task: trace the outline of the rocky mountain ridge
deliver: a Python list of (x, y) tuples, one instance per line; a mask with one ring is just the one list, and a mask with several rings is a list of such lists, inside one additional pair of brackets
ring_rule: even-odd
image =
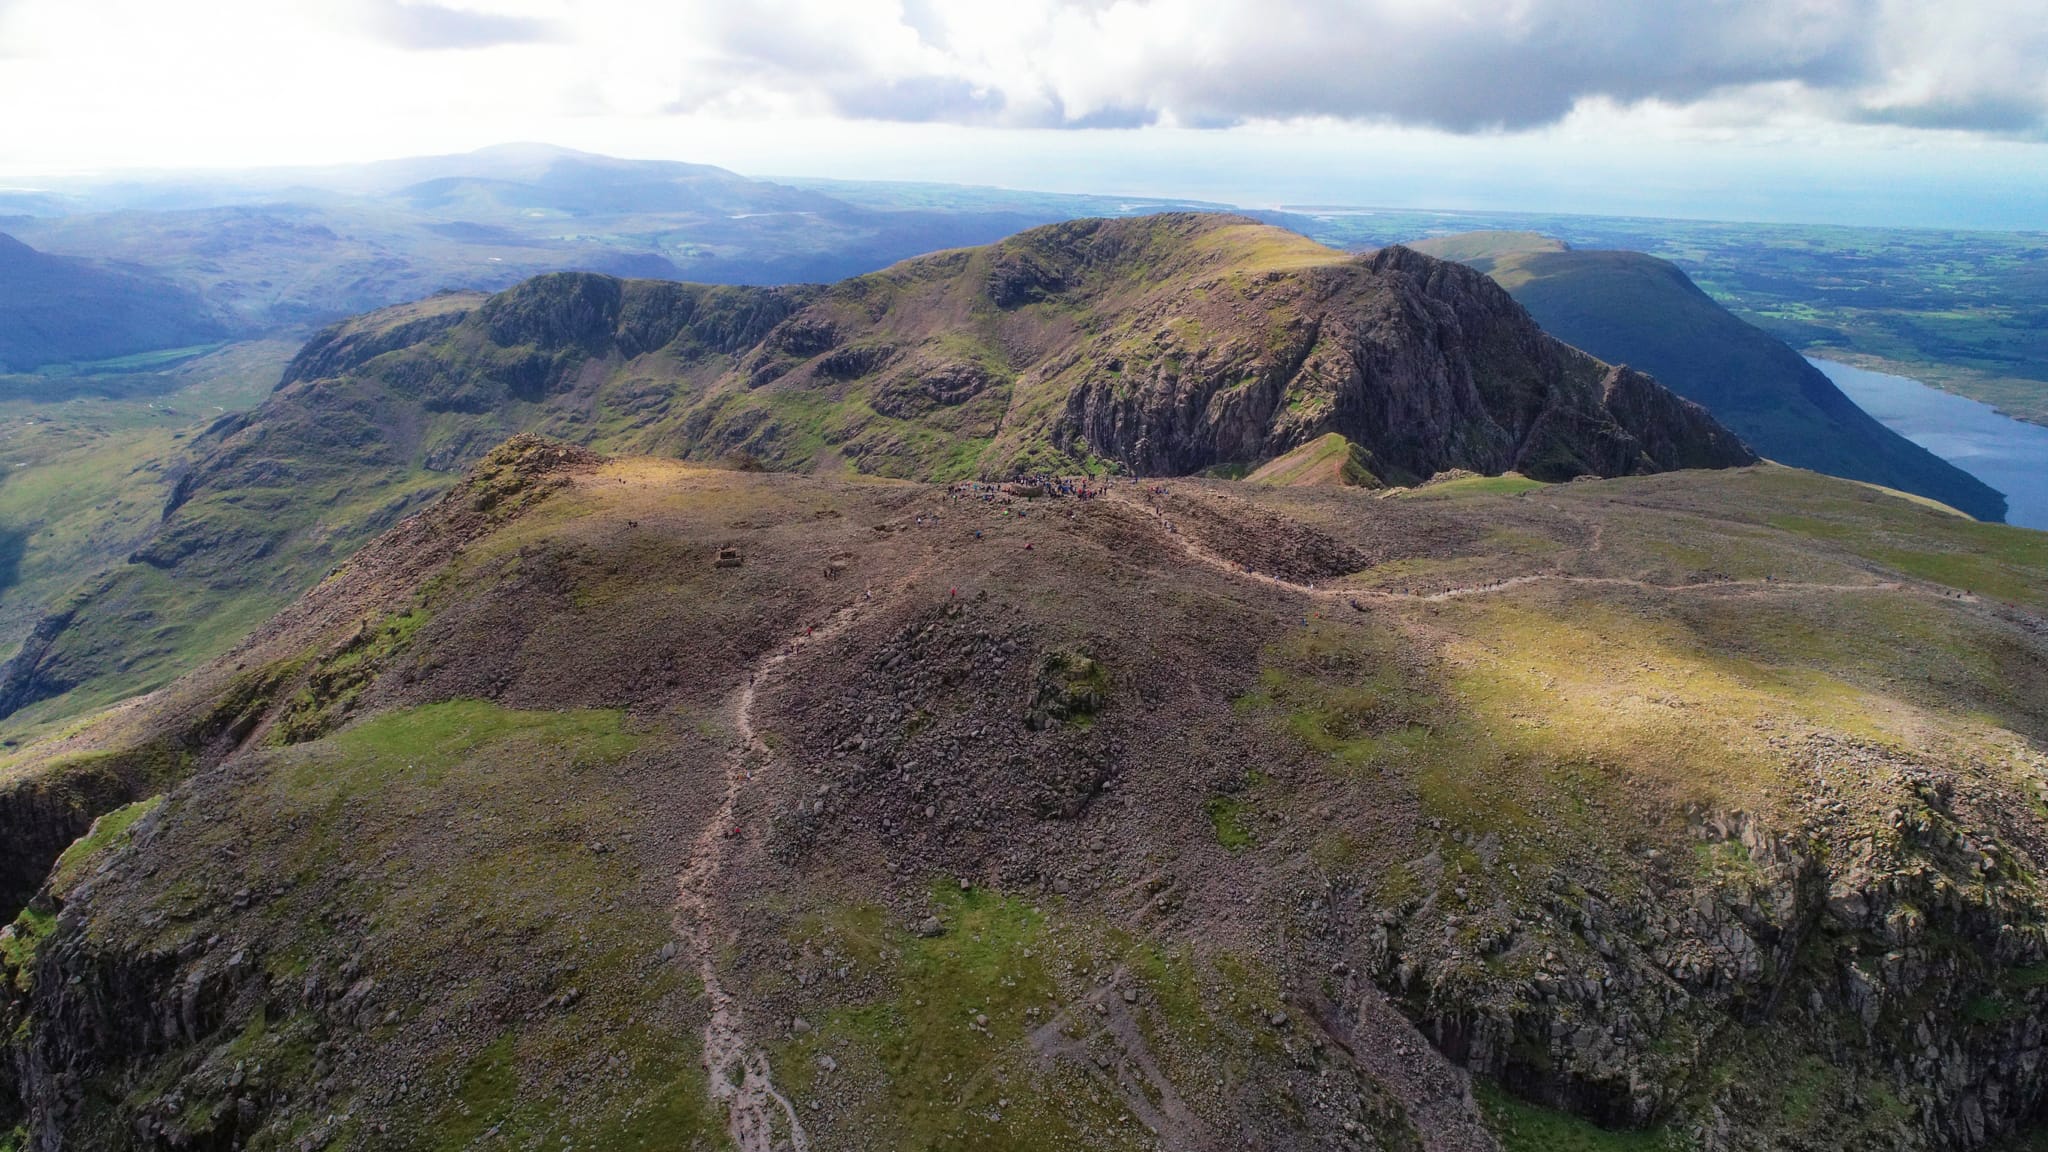
[[(566, 273), (543, 276), (491, 297), (452, 292), (329, 327), (305, 347), (264, 406), (224, 418), (196, 440), (157, 534), (45, 644), (18, 659), (5, 678), (15, 707), (79, 688), (102, 699), (153, 686), (194, 652), (238, 632), (437, 493), (504, 436), (532, 430), (598, 448), (696, 459), (749, 458), (767, 467), (940, 480), (1074, 470), (1160, 476), (1252, 466), (1335, 431), (1368, 453), (1380, 482), (1409, 485), (1446, 470), (1519, 471), (1541, 481), (1747, 464), (1755, 457), (1708, 415), (1639, 373), (1607, 366), (1546, 336), (1500, 288), (1474, 271), (1397, 248), (1353, 259), (1277, 229), (1219, 215), (1174, 214), (1046, 226), (989, 247), (940, 253), (827, 287), (713, 287)], [(149, 619), (160, 642), (141, 657), (106, 632)]]

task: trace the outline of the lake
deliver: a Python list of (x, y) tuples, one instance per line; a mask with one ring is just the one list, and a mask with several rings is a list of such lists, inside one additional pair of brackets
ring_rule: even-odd
[(1922, 384), (1910, 378), (1876, 372), (1832, 361), (1808, 358), (1861, 408), (1890, 428), (2007, 495), (2009, 524), (2048, 530), (2048, 427), (2015, 420), (1981, 403)]

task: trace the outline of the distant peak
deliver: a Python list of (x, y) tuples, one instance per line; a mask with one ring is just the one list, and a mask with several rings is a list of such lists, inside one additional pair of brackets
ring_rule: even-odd
[(0, 233), (0, 267), (24, 268), (33, 262), (45, 259), (44, 254), (8, 234)]
[(535, 161), (557, 159), (601, 160), (610, 158), (601, 155), (541, 142), (508, 142), (479, 148), (465, 154), (473, 158), (518, 161)]

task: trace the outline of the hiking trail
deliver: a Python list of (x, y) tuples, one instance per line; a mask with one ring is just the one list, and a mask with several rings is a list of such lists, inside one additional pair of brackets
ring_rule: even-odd
[(800, 635), (756, 661), (749, 669), (748, 679), (726, 706), (736, 743), (727, 760), (723, 803), (693, 843), (689, 864), (678, 878), (677, 928), (697, 963), (710, 1013), (705, 1029), (703, 1062), (708, 1071), (708, 1094), (727, 1108), (728, 1130), (740, 1152), (809, 1152), (810, 1143), (792, 1102), (775, 1087), (766, 1052), (750, 1039), (735, 998), (721, 986), (716, 965), (717, 944), (712, 900), (736, 826), (733, 820), (741, 791), (758, 765), (765, 770), (774, 757), (753, 726), (752, 713), (760, 684), (806, 646), (836, 637), (859, 615), (859, 603), (839, 609), (808, 635)]
[(1877, 581), (1853, 584), (1796, 582), (1760, 579), (1707, 581), (1670, 585), (1623, 577), (1580, 576), (1556, 571), (1527, 574), (1479, 584), (1460, 586), (1428, 593), (1402, 592), (1344, 587), (1318, 587), (1254, 571), (1207, 548), (1173, 526), (1171, 520), (1155, 510), (1119, 496), (1111, 499), (1145, 514), (1167, 527), (1168, 533), (1192, 560), (1241, 578), (1295, 593), (1326, 600), (1432, 604), (1504, 592), (1538, 583), (1558, 583), (1594, 587), (1627, 587), (1650, 592), (1740, 591), (1750, 594), (1785, 592), (1869, 593), (1902, 591), (1909, 587), (1901, 581)]

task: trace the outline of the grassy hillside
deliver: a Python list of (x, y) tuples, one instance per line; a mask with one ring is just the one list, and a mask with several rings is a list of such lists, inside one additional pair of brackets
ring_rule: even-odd
[(964, 500), (939, 485), (739, 472), (658, 459), (606, 459), (521, 439), (397, 534), (369, 547), (247, 644), (159, 694), (0, 761), (17, 787), (149, 747), (187, 749), (190, 776), (155, 805), (104, 821), (5, 937), (9, 1055), (0, 1122), (69, 1148), (240, 1143), (241, 1147), (758, 1146), (763, 1133), (821, 1149), (1680, 1147), (1705, 1123), (1731, 1148), (1963, 1149), (2016, 1130), (2044, 1085), (2029, 1051), (2045, 1014), (2048, 695), (2048, 556), (2035, 533), (1965, 521), (1864, 487), (1774, 466), (1551, 485), (1437, 485), (1409, 500), (1353, 489), (1154, 479), (1089, 500)]
[(1418, 247), (1489, 272), (1551, 333), (1606, 360), (1642, 368), (1685, 397), (1705, 405), (1763, 455), (1787, 464), (1918, 493), (1988, 520), (2004, 519), (2004, 500), (1995, 490), (1895, 433), (1861, 411), (1822, 374), (1778, 339), (1726, 312), (1669, 262), (1631, 252), (1567, 250), (1555, 241), (1520, 233), (1482, 233), (1423, 242)]
[(0, 652), (11, 653), (48, 607), (102, 569), (121, 562), (156, 531), (173, 484), (172, 472), (193, 440), (226, 411), (252, 408), (267, 394), (297, 343), (277, 341), (235, 344), (166, 369), (83, 374), (54, 379), (41, 376), (0, 376), (0, 551)]
[(1051, 226), (991, 246), (936, 254), (827, 287), (753, 289), (551, 274), (494, 296), (449, 292), (333, 326), (307, 345), (262, 407), (220, 420), (194, 440), (160, 526), (117, 571), (43, 617), (52, 632), (0, 677), (0, 709), (21, 730), (153, 688), (227, 646), (371, 537), (422, 507), (495, 442), (533, 430), (601, 448), (814, 472), (942, 481), (1044, 472), (1184, 475), (1222, 466), (1245, 470), (1335, 432), (1353, 443), (1361, 481), (1412, 483), (1452, 468), (1492, 474), (1516, 469), (1543, 480), (1746, 463), (1752, 456), (1712, 420), (1639, 374), (1619, 371), (1546, 337), (1506, 295), (1478, 274), (1402, 251), (1352, 259), (1284, 231), (1229, 217), (1185, 214)]

